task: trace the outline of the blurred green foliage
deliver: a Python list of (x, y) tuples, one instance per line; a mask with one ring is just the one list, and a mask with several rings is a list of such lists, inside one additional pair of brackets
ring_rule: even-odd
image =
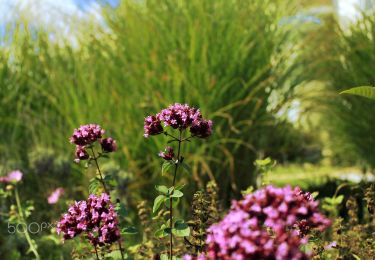
[[(85, 123), (98, 123), (117, 139), (120, 146), (116, 159), (138, 181), (129, 187), (132, 191), (149, 190), (139, 188), (149, 185), (160, 177), (160, 162), (155, 154), (162, 148), (163, 139), (144, 139), (143, 134), (143, 118), (174, 102), (188, 103), (201, 109), (205, 117), (213, 119), (215, 135), (209, 140), (187, 146), (183, 152), (191, 166), (193, 178), (201, 188), (207, 180), (220, 178), (223, 194), (230, 194), (230, 190), (239, 193), (241, 187), (246, 187), (255, 180), (252, 161), (257, 158), (259, 152), (276, 151), (277, 147), (269, 145), (268, 137), (287, 139), (282, 135), (284, 124), (274, 114), (287, 101), (298, 82), (291, 77), (295, 66), (289, 62), (291, 55), (296, 55), (297, 51), (287, 43), (292, 35), (287, 25), (279, 26), (279, 20), (293, 11), (284, 1), (170, 1), (149, 1), (142, 3), (135, 1), (124, 1), (116, 10), (108, 9), (106, 15), (106, 27), (101, 31), (86, 32), (80, 39), (78, 47), (66, 42), (55, 42), (49, 38), (49, 32), (28, 27), (25, 22), (10, 28), (7, 35), (12, 37), (11, 44), (1, 47), (0, 94), (2, 124), (0, 134), (8, 138), (1, 140), (1, 151), (5, 158), (16, 158), (25, 159), (27, 151), (43, 146), (73, 156), (73, 148), (67, 141), (74, 128)], [(136, 192), (132, 196), (150, 197), (148, 193)], [(191, 176), (184, 176), (186, 182)], [(8, 143), (15, 144), (9, 149)]]
[[(27, 21), (20, 20), (17, 25), (10, 25), (0, 41), (0, 135), (1, 173), (18, 167), (27, 172), (20, 198), (33, 198), (36, 210), (31, 216), (32, 221), (55, 221), (70, 200), (52, 210), (45, 200), (52, 189), (62, 185), (67, 191), (66, 198), (80, 199), (87, 196), (89, 183), (94, 173), (80, 174), (84, 170), (72, 165), (75, 148), (67, 141), (73, 130), (81, 124), (98, 123), (119, 142), (119, 150), (103, 170), (113, 174), (118, 185), (117, 195), (133, 210), (141, 199), (150, 200), (156, 193), (150, 192), (161, 177), (161, 162), (156, 155), (166, 141), (163, 137), (148, 139), (143, 138), (143, 118), (176, 101), (201, 108), (204, 117), (214, 120), (214, 133), (211, 138), (186, 145), (183, 152), (186, 161), (191, 167), (191, 174), (182, 173), (181, 183), (189, 183), (184, 192), (188, 197), (210, 180), (216, 180), (219, 186), (221, 200), (227, 205), (230, 199), (256, 182), (257, 171), (253, 161), (270, 157), (280, 163), (297, 162), (318, 163), (329, 151), (334, 163), (344, 165), (361, 162), (375, 168), (374, 101), (346, 95), (338, 95), (341, 91), (356, 86), (373, 86), (375, 79), (373, 71), (375, 60), (375, 15), (366, 15), (350, 28), (342, 29), (331, 12), (320, 17), (322, 23), (300, 22), (295, 14), (301, 1), (250, 0), (132, 1), (121, 1), (119, 8), (104, 10), (104, 25), (84, 29), (76, 39), (54, 39), (50, 33), (59, 33), (29, 26)], [(335, 180), (343, 173), (342, 168), (320, 167), (294, 169), (293, 165), (280, 171), (278, 167), (265, 177), (265, 182), (279, 185), (292, 184), (310, 190), (319, 190), (321, 196), (331, 195), (342, 181)], [(284, 117), (296, 99), (300, 102), (299, 113), (314, 122), (308, 127), (299, 128)], [(2, 235), (0, 239), (3, 248), (16, 244), (17, 248), (5, 256), (15, 259), (28, 248), (14, 237), (5, 242)], [(62, 248), (54, 235), (41, 237), (37, 242), (43, 253), (45, 248)], [(56, 249), (56, 255), (42, 255), (43, 259), (55, 259), (60, 254)], [(181, 216), (189, 211), (188, 205), (182, 205)], [(135, 219), (135, 211), (131, 211), (129, 218)], [(70, 244), (64, 250), (64, 254), (69, 254)], [(0, 205), (3, 211), (9, 203)], [(167, 173), (163, 178), (172, 178)]]
[(306, 98), (310, 109), (318, 113), (320, 117), (318, 131), (323, 129), (327, 131), (329, 135), (326, 139), (327, 145), (333, 153), (335, 163), (344, 164), (351, 164), (358, 162), (373, 168), (375, 164), (374, 156), (375, 150), (375, 137), (373, 129), (375, 124), (375, 106), (372, 100), (349, 95), (336, 95), (340, 92), (358, 86), (373, 86), (375, 79), (373, 68), (375, 64), (375, 51), (374, 47), (375, 27), (375, 13), (362, 13), (363, 17), (349, 26), (343, 27), (332, 17), (327, 18), (325, 24), (321, 29), (310, 33), (307, 38), (309, 43), (302, 57), (309, 64), (309, 71), (302, 75), (308, 81), (313, 81), (322, 83), (324, 87), (314, 89), (314, 85), (307, 90), (315, 94), (304, 94), (310, 98)]

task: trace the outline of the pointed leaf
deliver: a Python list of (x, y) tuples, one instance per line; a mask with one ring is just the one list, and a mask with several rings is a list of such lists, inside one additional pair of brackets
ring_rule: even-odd
[(179, 184), (181, 185), (177, 185), (175, 188), (175, 190), (179, 190), (183, 189), (186, 184)]
[(162, 254), (160, 257), (161, 260), (169, 260), (169, 256), (166, 254)]
[(164, 195), (160, 195), (156, 197), (154, 201), (153, 209), (153, 213), (155, 213), (160, 207), (166, 197)]
[[(179, 204), (180, 198), (172, 197), (172, 208), (174, 208)], [(170, 203), (168, 198), (166, 198), (165, 203), (166, 207), (169, 208), (169, 203)]]
[(367, 86), (359, 86), (361, 87), (357, 87), (346, 90), (341, 92), (340, 94), (348, 94), (360, 96), (375, 100), (375, 87)]
[(191, 167), (185, 163), (183, 162), (180, 164), (184, 170), (188, 173), (191, 173)]
[(137, 234), (138, 232), (136, 228), (134, 227), (130, 227), (132, 226), (123, 228), (121, 233), (125, 235), (130, 235)]
[(127, 213), (125, 205), (122, 203), (116, 203), (115, 210), (119, 216), (124, 217), (126, 217)]
[(169, 235), (170, 233), (170, 228), (168, 227), (164, 224), (163, 224), (160, 229), (159, 229), (155, 232), (155, 236), (159, 238), (161, 238)]
[(183, 237), (191, 235), (190, 234), (190, 227), (182, 220), (177, 220), (174, 225), (174, 227), (172, 231), (173, 234), (179, 237)]
[(179, 198), (183, 196), (183, 193), (182, 192), (178, 190), (174, 190), (172, 195), (170, 196), (174, 198)]
[(174, 163), (170, 161), (165, 161), (162, 166), (162, 176), (164, 176), (164, 174), (168, 173), (173, 165), (174, 165)]
[(97, 178), (92, 178), (89, 182), (89, 193), (92, 194), (96, 194), (96, 193), (100, 187), (101, 183), (100, 182)]
[(168, 195), (168, 188), (166, 186), (162, 185), (157, 185), (156, 184), (155, 189), (161, 193), (166, 195), (167, 193)]

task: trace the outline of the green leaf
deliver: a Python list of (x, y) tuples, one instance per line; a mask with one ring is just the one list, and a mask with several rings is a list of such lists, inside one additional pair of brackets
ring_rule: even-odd
[(352, 253), (352, 256), (357, 260), (361, 260), (361, 258), (355, 254)]
[(109, 155), (106, 153), (99, 153), (99, 158), (109, 158)]
[(272, 163), (272, 161), (270, 157), (268, 157), (264, 159), (259, 159), (255, 161), (255, 165), (259, 167), (266, 166)]
[(123, 228), (121, 233), (125, 235), (133, 235), (138, 233), (137, 229), (135, 227), (129, 226), (131, 227), (127, 227)]
[(166, 197), (164, 195), (160, 195), (156, 197), (154, 201), (153, 209), (153, 213), (154, 213), (158, 210), (165, 199)]
[(89, 185), (89, 193), (92, 194), (96, 194), (99, 189), (101, 185), (101, 184), (98, 178), (92, 178), (91, 180), (90, 178)]
[(169, 256), (166, 254), (162, 254), (160, 257), (161, 260), (169, 260)]
[(180, 164), (184, 170), (188, 173), (191, 173), (191, 167), (184, 162), (183, 162)]
[(164, 224), (163, 224), (160, 229), (159, 229), (155, 232), (155, 236), (159, 238), (161, 238), (169, 235), (170, 233), (170, 228), (168, 227)]
[(334, 202), (336, 205), (341, 204), (344, 198), (344, 196), (342, 195), (337, 196), (334, 200)]
[(183, 196), (183, 193), (182, 192), (178, 190), (174, 190), (173, 194), (170, 196), (173, 198), (179, 198)]
[(115, 210), (119, 216), (124, 217), (126, 217), (127, 213), (125, 205), (122, 203), (116, 203)]
[(182, 237), (189, 236), (190, 234), (190, 227), (182, 220), (177, 220), (174, 225), (174, 228), (172, 229), (172, 233), (178, 237)]
[(375, 87), (367, 86), (361, 86), (359, 87), (355, 87), (341, 92), (340, 94), (348, 94), (360, 96), (375, 100)]
[(315, 200), (319, 194), (319, 192), (315, 191), (317, 192), (312, 192), (311, 195)]
[(183, 187), (187, 184), (179, 184), (181, 185), (177, 185), (175, 188), (175, 190), (181, 190), (183, 188), (185, 188)]
[(111, 252), (106, 254), (105, 257), (106, 260), (117, 260), (121, 259), (121, 254), (119, 250), (114, 250)]
[(156, 185), (155, 188), (156, 190), (163, 194), (167, 195), (168, 193), (168, 188), (166, 186), (162, 185)]
[[(180, 198), (176, 197), (172, 197), (172, 208), (174, 208), (179, 204)], [(165, 204), (168, 209), (169, 207), (169, 202), (170, 204), (168, 197), (165, 201)]]
[(116, 180), (117, 179), (114, 179), (112, 175), (108, 175), (104, 176), (104, 180), (103, 178), (104, 181), (107, 185), (108, 186), (112, 189), (117, 186), (118, 186), (118, 184)]
[(162, 176), (170, 171), (170, 169), (174, 164), (173, 162), (169, 161), (165, 161), (162, 166)]

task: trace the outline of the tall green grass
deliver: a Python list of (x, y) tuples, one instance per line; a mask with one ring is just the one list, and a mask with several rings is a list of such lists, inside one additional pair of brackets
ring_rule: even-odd
[(309, 35), (306, 54), (304, 58), (309, 64), (309, 69), (303, 76), (309, 81), (320, 81), (324, 88), (310, 88), (310, 108), (319, 114), (321, 118), (319, 128), (329, 132), (327, 143), (335, 156), (336, 163), (345, 164), (361, 163), (375, 168), (375, 135), (373, 130), (375, 125), (375, 104), (372, 100), (348, 95), (338, 95), (345, 90), (357, 86), (373, 86), (375, 82), (374, 68), (375, 64), (375, 13), (371, 14), (363, 14), (362, 18), (348, 27), (343, 27), (334, 19), (327, 19), (322, 29)]
[(209, 140), (195, 141), (185, 146), (182, 151), (192, 168), (192, 173), (181, 176), (182, 181), (195, 183), (201, 187), (207, 179), (214, 179), (221, 184), (223, 193), (237, 192), (254, 181), (253, 160), (269, 147), (267, 135), (278, 135), (278, 120), (273, 114), (289, 97), (296, 84), (290, 77), (296, 65), (290, 64), (293, 51), (288, 43), (289, 31), (279, 25), (280, 18), (289, 14), (290, 9), (280, 1), (267, 0), (245, 1), (235, 0), (181, 1), (161, 0), (123, 1), (117, 9), (106, 11), (106, 25), (103, 30), (85, 32), (79, 39), (79, 48), (51, 40), (48, 33), (19, 25), (8, 33), (12, 35), (11, 44), (1, 48), (0, 80), (1, 152), (7, 158), (25, 157), (26, 152), (38, 146), (46, 147), (73, 155), (73, 148), (67, 141), (74, 128), (82, 124), (93, 122), (101, 125), (119, 141), (119, 152), (114, 156), (123, 168), (132, 174), (134, 181), (129, 188), (133, 197), (149, 197), (149, 188), (160, 176), (160, 161), (156, 155), (165, 142), (164, 137), (145, 139), (143, 135), (143, 118), (174, 102), (188, 103), (201, 109), (204, 116), (214, 121), (214, 135)]

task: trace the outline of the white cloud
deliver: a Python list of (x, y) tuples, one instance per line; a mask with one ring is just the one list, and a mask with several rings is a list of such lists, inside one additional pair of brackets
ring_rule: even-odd
[(360, 17), (360, 13), (361, 1), (359, 0), (338, 0), (337, 5), (338, 9), (338, 13), (340, 16), (348, 19), (354, 21)]
[(93, 20), (101, 24), (103, 23), (103, 18), (101, 14), (101, 6), (94, 1), (88, 3), (83, 10), (79, 8), (73, 0), (0, 0), (0, 24), (3, 25), (7, 23), (17, 21), (20, 17), (25, 18), (28, 22), (34, 26), (40, 26), (59, 30), (63, 32), (66, 31), (70, 32), (75, 29), (68, 25), (70, 25), (75, 22), (83, 23), (88, 21)]
[(49, 36), (51, 40), (59, 42), (62, 39), (68, 39), (73, 46), (78, 47), (78, 35), (85, 32), (89, 32), (88, 27), (95, 31), (100, 27), (100, 31), (107, 30), (101, 11), (101, 7), (96, 1), (91, 1), (85, 4), (84, 8), (81, 9), (73, 0), (0, 0), (0, 26), (5, 26), (6, 24), (16, 22), (21, 18), (26, 19), (29, 25), (35, 28), (44, 28), (51, 32)]

